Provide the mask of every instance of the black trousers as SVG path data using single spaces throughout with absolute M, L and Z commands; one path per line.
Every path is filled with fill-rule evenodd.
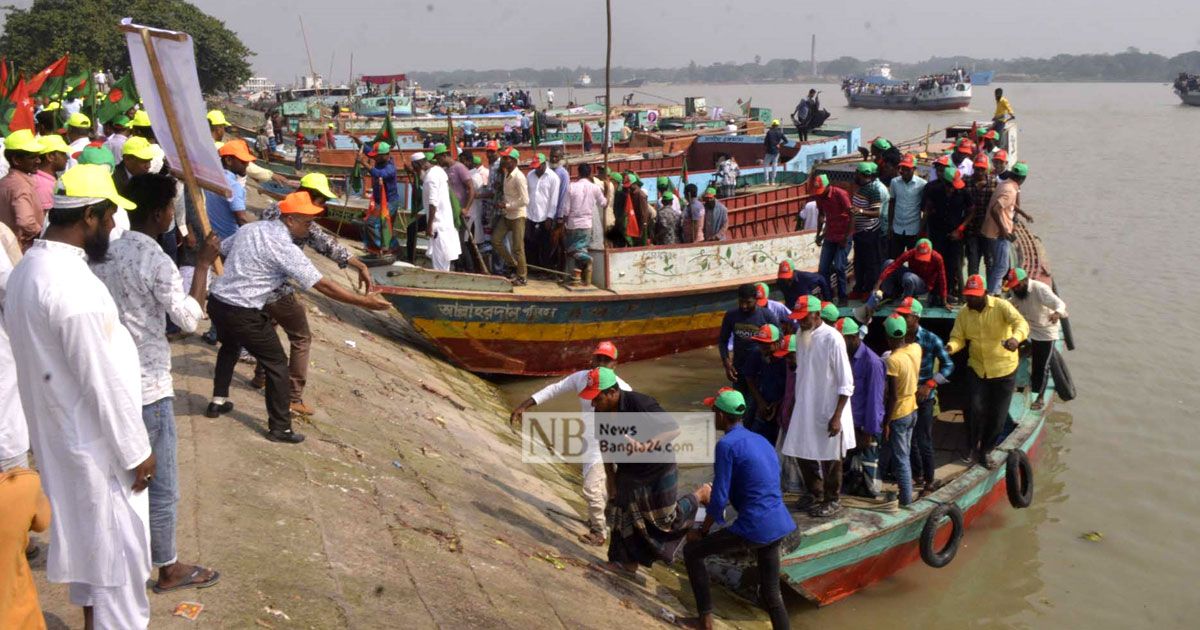
M 948 235 L 942 234 L 931 234 L 930 239 L 933 247 L 943 258 L 948 296 L 960 296 L 963 283 L 962 263 L 963 249 L 963 241 L 950 239 Z
M 967 428 L 968 450 L 979 449 L 981 453 L 987 453 L 995 447 L 997 440 L 1003 429 L 1015 387 L 1015 371 L 1005 376 L 994 378 L 981 378 L 971 369 L 967 369 L 970 413 L 965 416 Z
M 1042 394 L 1046 384 L 1046 375 L 1051 354 L 1053 350 L 1054 341 L 1041 341 L 1030 339 L 1031 351 L 1031 392 L 1036 395 Z
M 232 376 L 242 348 L 246 349 L 261 364 L 266 376 L 266 402 L 269 430 L 279 432 L 291 429 L 289 404 L 290 386 L 287 357 L 280 343 L 271 320 L 263 310 L 232 306 L 210 295 L 207 303 L 209 315 L 221 344 L 216 361 L 213 389 L 213 397 L 228 397 Z
M 750 551 L 755 553 L 759 579 L 759 603 L 769 613 L 773 630 L 786 629 L 790 627 L 780 588 L 780 544 L 782 539 L 766 544 L 753 543 L 724 528 L 697 541 L 688 543 L 684 550 L 684 558 L 689 580 L 695 598 L 698 614 L 702 615 L 712 613 L 712 603 L 708 571 L 704 561 L 707 557 L 734 551 Z
M 843 476 L 842 471 L 842 460 L 817 461 L 804 459 L 799 460 L 801 477 L 807 489 L 818 504 L 831 502 L 839 500 Z
M 418 235 L 427 230 L 427 216 L 423 214 L 410 220 L 406 230 L 406 261 L 410 263 L 415 263 L 417 241 Z
M 916 242 L 918 239 L 918 235 L 912 235 L 892 234 L 889 240 L 888 254 L 886 258 L 893 259 L 898 257 L 906 250 L 915 248 Z

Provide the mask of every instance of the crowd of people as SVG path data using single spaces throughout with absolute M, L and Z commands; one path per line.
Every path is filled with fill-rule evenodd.
M 1173 82 L 1174 89 L 1181 95 L 1196 92 L 1200 92 L 1200 75 L 1185 73 L 1181 72 Z
M 849 95 L 856 94 L 868 94 L 884 96 L 901 95 L 907 95 L 917 92 L 932 90 L 942 86 L 970 83 L 970 76 L 963 68 L 954 68 L 951 72 L 920 76 L 915 82 L 905 81 L 886 83 L 874 81 L 863 78 L 847 78 L 843 80 L 841 87 L 844 93 Z

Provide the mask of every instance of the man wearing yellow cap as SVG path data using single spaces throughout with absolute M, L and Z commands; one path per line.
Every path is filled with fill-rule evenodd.
M 156 473 L 156 461 L 141 414 L 141 373 L 138 351 L 106 286 L 88 269 L 87 260 L 101 260 L 106 256 L 116 207 L 133 208 L 132 202 L 118 195 L 107 168 L 99 165 L 79 165 L 63 175 L 64 194 L 55 197 L 44 238 L 36 241 L 8 280 L 4 314 L 18 373 L 18 387 L 29 429 L 30 441 L 53 512 L 46 576 L 50 582 L 68 583 L 71 603 L 83 607 L 86 628 L 147 628 L 150 614 L 145 585 L 151 571 L 148 488 Z
M 89 144 L 92 127 L 92 122 L 89 117 L 81 113 L 74 113 L 68 119 L 66 125 L 66 138 L 69 148 L 69 159 L 68 168 L 75 166 L 76 156 Z
M 60 135 L 52 134 L 38 139 L 41 145 L 39 166 L 35 174 L 35 185 L 42 207 L 47 211 L 52 207 L 54 190 L 59 176 L 66 168 L 69 148 Z
M 276 324 L 283 328 L 289 340 L 288 365 L 290 384 L 290 410 L 301 415 L 312 415 L 315 411 L 304 402 L 303 396 L 306 383 L 312 337 L 304 307 L 296 296 L 292 285 L 284 283 L 267 300 L 264 310 Z M 365 290 L 371 285 L 370 270 L 332 235 L 314 222 L 310 223 L 307 236 L 294 242 L 302 249 L 306 246 L 335 262 L 342 268 L 350 266 L 357 270 L 359 288 Z M 328 200 L 336 197 L 329 186 L 328 178 L 322 173 L 309 173 L 300 180 L 300 191 L 307 192 L 315 205 L 323 208 Z M 261 365 L 256 365 L 255 374 L 250 384 L 257 389 L 265 388 L 266 374 Z M 281 213 L 277 202 L 264 210 L 261 216 L 262 221 L 280 219 Z
M 269 430 L 265 436 L 271 441 L 294 444 L 303 442 L 304 436 L 293 431 L 289 407 L 289 385 L 287 358 L 264 307 L 279 287 L 290 280 L 303 289 L 312 288 L 332 299 L 373 310 L 385 310 L 389 303 L 377 294 L 358 295 L 323 276 L 294 242 L 308 236 L 311 223 L 324 209 L 313 203 L 308 192 L 294 192 L 279 203 L 280 219 L 253 222 L 242 227 L 222 243 L 221 248 L 226 257 L 224 273 L 214 281 L 209 291 L 208 310 L 221 343 L 216 362 L 212 399 L 204 414 L 213 419 L 233 410 L 233 403 L 227 399 L 234 369 L 243 347 L 263 366 L 266 376 L 265 388 Z
M 18 130 L 10 133 L 4 141 L 5 155 L 11 169 L 0 181 L 0 222 L 4 223 L 13 231 L 21 245 L 22 252 L 27 250 L 42 230 L 45 218 L 45 211 L 38 199 L 34 178 L 38 167 L 41 145 L 30 130 Z

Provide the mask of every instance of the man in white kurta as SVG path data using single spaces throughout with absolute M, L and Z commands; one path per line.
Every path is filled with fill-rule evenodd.
M 18 391 L 16 365 L 7 333 L 3 323 L 3 307 L 8 277 L 21 257 L 20 249 L 10 254 L 0 250 L 0 473 L 12 468 L 28 466 L 29 437 L 25 418 Z M 6 225 L 0 223 L 0 231 L 8 229 Z
M 151 448 L 141 415 L 139 358 L 132 338 L 120 321 L 117 308 L 105 286 L 89 271 L 84 248 L 100 256 L 106 247 L 115 207 L 104 199 L 119 199 L 106 171 L 107 186 L 87 178 L 90 168 L 80 165 L 63 176 L 65 188 L 79 197 L 56 196 L 45 239 L 37 239 L 8 279 L 4 316 L 16 360 L 19 391 L 28 422 L 32 448 L 54 513 L 46 575 L 50 582 L 69 583 L 71 602 L 84 608 L 96 628 L 147 628 L 150 619 L 145 586 L 150 573 L 148 493 L 143 490 L 154 472 Z
M 586 439 L 586 447 L 582 457 L 583 495 L 588 506 L 589 532 L 579 538 L 583 542 L 598 546 L 603 545 L 607 537 L 607 525 L 605 513 L 608 499 L 606 474 L 595 437 L 594 412 L 590 400 L 578 399 L 581 406 L 582 431 Z M 615 368 L 619 351 L 611 341 L 602 341 L 595 347 L 591 368 L 575 372 L 537 391 L 515 408 L 510 417 L 510 425 L 519 422 L 523 413 L 531 407 L 542 404 L 565 393 L 577 395 L 585 389 L 591 369 L 600 367 Z M 622 391 L 632 391 L 631 387 L 618 376 L 617 385 Z
M 461 243 L 454 221 L 454 211 L 451 204 L 448 176 L 444 168 L 434 163 L 425 173 L 422 186 L 422 195 L 427 211 L 427 234 L 429 241 L 428 255 L 435 270 L 449 271 L 451 263 L 461 255 Z M 447 151 L 445 145 L 439 144 L 434 151 L 436 156 Z
M 820 320 L 821 301 L 813 295 L 799 300 L 790 318 L 797 321 L 800 329 L 796 345 L 795 404 L 782 448 L 783 455 L 799 458 L 802 476 L 811 496 L 801 507 L 810 509 L 813 516 L 828 517 L 840 512 L 841 464 L 846 452 L 855 446 L 850 400 L 854 387 L 853 377 L 844 340 L 839 332 Z

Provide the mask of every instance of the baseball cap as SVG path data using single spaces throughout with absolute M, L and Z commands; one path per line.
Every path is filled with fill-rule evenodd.
M 790 353 L 795 352 L 796 348 L 796 339 L 795 335 L 789 334 L 783 338 L 779 348 L 772 353 L 776 357 L 783 357 Z
M 903 338 L 907 333 L 907 323 L 904 317 L 897 313 L 893 313 L 884 320 L 884 327 L 886 335 L 890 338 Z
M 618 359 L 618 350 L 613 342 L 606 340 L 598 343 L 592 354 L 604 356 L 614 360 Z
M 154 153 L 150 146 L 150 142 L 147 138 L 136 136 L 127 140 L 122 147 L 122 152 L 123 156 L 132 156 L 139 159 L 146 160 L 150 160 L 154 158 Z M 231 141 L 222 147 L 222 151 L 232 143 Z M 222 152 L 221 155 L 227 155 Z
M 515 148 L 511 148 L 508 152 L 503 154 L 519 162 L 520 160 L 520 155 L 519 151 Z
M 772 324 L 764 324 L 751 338 L 750 340 L 765 343 L 773 343 L 779 340 L 781 334 L 779 328 Z
M 910 314 L 920 316 L 923 312 L 923 307 L 920 301 L 916 298 L 910 296 L 905 298 L 895 307 L 893 312 L 903 314 Z
M 1004 279 L 1003 286 L 1004 290 L 1010 290 L 1016 287 L 1021 282 L 1028 278 L 1027 272 L 1022 268 L 1017 267 L 1009 270 Z
M 901 159 L 898 166 L 903 167 L 907 167 L 911 168 L 915 166 L 915 157 L 911 154 L 905 154 Z
M 592 400 L 601 392 L 614 386 L 617 382 L 615 372 L 609 368 L 602 367 L 590 370 L 587 375 L 587 380 L 585 388 L 578 393 L 580 398 L 586 400 Z
M 640 178 L 635 172 L 631 171 L 626 171 L 626 181 L 632 184 L 640 184 L 641 182 Z
M 741 416 L 746 411 L 746 406 L 744 397 L 742 393 L 730 387 L 723 387 L 717 391 L 715 395 L 704 399 L 703 404 L 707 407 L 714 408 L 726 413 L 737 416 Z
M 669 189 L 662 192 L 660 196 L 661 200 L 670 201 L 674 199 L 673 193 Z
M 836 322 L 840 315 L 840 312 L 837 306 L 832 302 L 822 302 L 821 313 L 821 318 L 828 323 L 832 324 Z
M 324 209 L 318 206 L 313 203 L 310 194 L 306 191 L 299 191 L 288 194 L 279 204 L 279 209 L 282 214 L 297 214 L 310 216 L 322 213 Z
M 785 259 L 779 263 L 778 269 L 777 278 L 782 279 L 791 279 L 794 275 L 794 269 L 792 261 Z
M 931 242 L 928 238 L 922 238 L 917 241 L 915 248 L 915 257 L 918 261 L 927 262 L 931 259 L 933 250 Z
M 821 309 L 821 300 L 812 295 L 805 295 L 798 298 L 792 312 L 789 316 L 789 319 L 799 320 L 804 318 L 813 312 L 819 312 Z
M 995 152 L 991 158 L 995 161 L 1008 161 L 1008 154 L 1006 150 L 1000 149 Z
M 486 142 L 485 149 L 487 151 L 497 151 L 499 147 L 498 142 L 493 140 Z
M 850 317 L 843 317 L 836 322 L 835 328 L 844 335 L 859 335 L 860 327 L 856 320 Z
M 609 173 L 610 180 L 617 184 L 622 184 L 624 179 L 622 174 L 617 171 L 613 171 Z
M 117 127 L 125 127 L 129 126 L 130 122 L 129 118 L 123 114 L 122 114 L 115 117 L 111 120 L 111 124 Z
M 115 166 L 115 159 L 113 154 L 107 147 L 88 145 L 80 153 L 77 158 L 78 164 L 92 164 L 105 166 L 111 173 Z
M 986 286 L 982 276 L 976 274 L 968 277 L 961 294 L 965 296 L 983 297 L 986 293 Z
M 391 145 L 385 141 L 381 141 L 376 144 L 374 149 L 377 154 L 388 154 L 391 150 Z
M 482 159 L 480 156 L 476 155 L 472 157 L 472 161 L 474 165 L 478 166 L 478 165 L 482 164 Z
M 670 185 L 670 181 L 668 177 L 664 176 L 659 176 L 656 180 L 656 186 L 660 188 L 664 187 L 668 187 Z
M 64 192 L 60 195 L 55 195 L 55 207 L 63 207 L 58 198 L 81 198 L 88 199 L 92 198 L 105 199 L 111 201 L 119 207 L 127 210 L 137 208 L 136 203 L 118 194 L 109 169 L 104 166 L 96 164 L 81 164 L 67 170 L 61 177 Z
M 255 157 L 249 151 L 245 141 L 240 139 L 230 141 L 225 143 L 218 152 L 221 157 L 228 156 L 234 157 L 240 161 L 249 163 L 255 161 Z M 132 138 L 126 142 L 126 147 L 131 142 L 138 138 Z M 124 148 L 122 152 L 128 152 Z
M 1029 170 L 1027 164 L 1024 162 L 1017 162 L 1010 169 L 1013 174 L 1022 177 L 1027 177 Z
M 975 158 L 973 165 L 974 167 L 980 169 L 986 169 L 990 167 L 990 162 L 989 158 L 986 154 L 982 153 Z
M 309 173 L 302 177 L 300 181 L 300 187 L 315 190 L 327 199 L 333 199 L 337 197 L 330 189 L 328 178 L 325 174 L 319 173 Z
M 966 138 L 962 138 L 958 143 L 956 147 L 956 151 L 968 154 L 974 153 L 975 147 L 974 142 Z
M 707 187 L 704 192 L 703 198 L 708 199 L 716 199 L 716 189 L 713 187 Z
M 82 113 L 78 112 L 73 114 L 68 118 L 66 123 L 68 127 L 87 128 L 91 128 L 91 121 L 89 117 Z
M 334 129 L 336 128 L 335 124 L 331 122 L 327 124 L 327 128 L 330 129 Z
M 877 174 L 878 168 L 874 162 L 859 162 L 856 168 L 856 173 L 866 175 L 873 175 Z
M 771 124 L 773 126 L 779 126 L 781 123 L 779 119 L 772 119 Z
M 433 151 L 434 156 L 440 155 L 448 152 L 448 146 L 444 143 L 439 143 L 434 146 Z
M 949 166 L 950 162 L 949 161 L 949 156 L 943 155 L 933 162 L 936 165 L 945 166 Z
M 872 146 L 877 149 L 884 150 L 890 149 L 893 145 L 886 138 L 878 137 L 873 140 Z
M 535 157 L 530 166 L 532 168 L 539 168 L 546 160 L 545 155 L 541 153 L 536 153 Z
M 42 145 L 34 135 L 32 131 L 28 129 L 21 129 L 10 133 L 4 140 L 4 150 L 19 151 L 36 154 L 41 152 Z
M 134 127 L 151 127 L 151 122 L 146 110 L 137 110 L 129 126 Z
M 70 154 L 70 148 L 65 142 L 62 137 L 56 134 L 51 134 L 42 137 L 38 140 L 41 145 L 39 153 L 44 154 L 55 152 L 60 152 L 66 154 Z
M 952 185 L 955 190 L 959 190 L 965 188 L 965 183 L 962 179 L 961 172 L 956 169 L 958 168 L 948 168 L 943 172 L 942 177 L 945 182 Z
M 821 174 L 814 177 L 812 180 L 813 193 L 817 195 L 825 193 L 830 186 L 828 176 L 823 174 Z
M 214 109 L 209 111 L 206 116 L 207 119 L 210 126 L 228 126 L 230 125 L 222 111 Z
M 769 290 L 766 283 L 760 282 L 754 285 L 755 289 L 756 305 L 760 307 L 764 307 L 767 305 L 769 298 Z

